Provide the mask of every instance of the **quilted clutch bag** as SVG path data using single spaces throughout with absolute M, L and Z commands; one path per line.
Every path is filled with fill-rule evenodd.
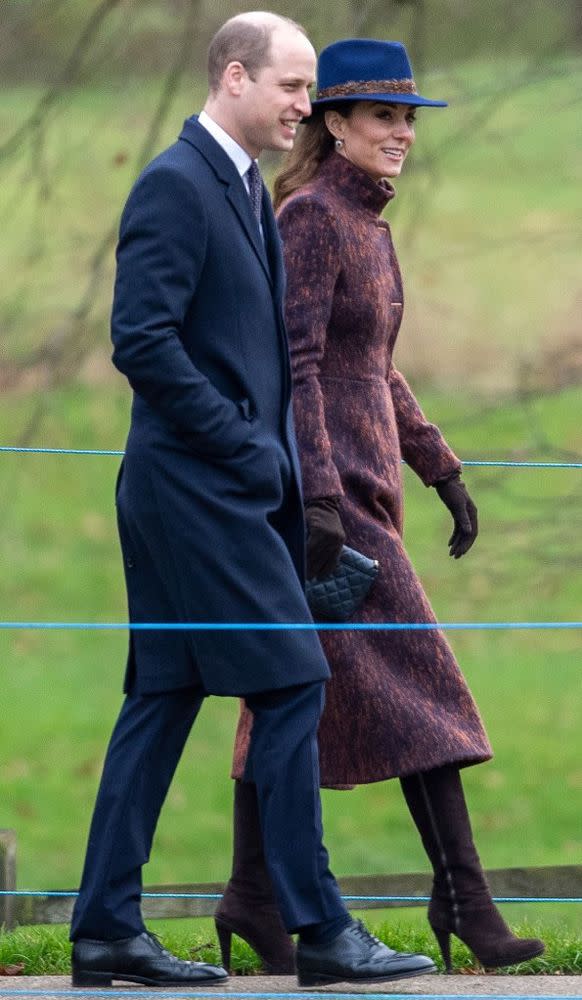
M 306 594 L 308 603 L 315 618 L 324 618 L 336 621 L 347 621 L 354 613 L 366 596 L 379 571 L 379 562 L 369 558 L 354 549 L 344 546 L 341 553 L 338 566 L 331 575 L 321 578 L 312 578 L 306 582 Z

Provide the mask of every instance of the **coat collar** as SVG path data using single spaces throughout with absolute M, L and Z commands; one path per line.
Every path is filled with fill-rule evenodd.
M 227 154 L 234 164 L 239 176 L 243 177 L 250 167 L 253 161 L 249 153 L 240 146 L 233 137 L 228 134 L 219 124 L 203 110 L 198 117 L 199 124 L 203 126 L 218 143 Z
M 219 180 L 226 188 L 226 197 L 234 210 L 254 250 L 270 281 L 276 276 L 271 273 L 266 248 L 258 228 L 244 183 L 232 160 L 205 128 L 198 123 L 197 116 L 193 116 L 185 121 L 179 140 L 185 141 L 198 150 L 212 169 Z M 269 196 L 263 188 L 263 217 L 268 218 L 268 208 L 272 214 Z
M 323 183 L 357 208 L 361 208 L 379 216 L 387 204 L 395 195 L 394 187 L 387 181 L 377 183 L 366 173 L 342 155 L 334 151 L 329 156 L 321 165 L 317 174 L 316 180 Z

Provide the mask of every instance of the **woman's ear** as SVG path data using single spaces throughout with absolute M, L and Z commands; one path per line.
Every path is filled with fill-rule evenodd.
M 344 118 L 335 110 L 333 111 L 326 111 L 324 115 L 325 123 L 329 131 L 335 139 L 343 140 L 343 126 Z

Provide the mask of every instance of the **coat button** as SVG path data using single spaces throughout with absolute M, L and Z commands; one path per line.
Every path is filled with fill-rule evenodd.
M 127 557 L 126 562 L 126 564 L 129 569 L 134 568 L 134 562 L 133 558 L 129 557 Z

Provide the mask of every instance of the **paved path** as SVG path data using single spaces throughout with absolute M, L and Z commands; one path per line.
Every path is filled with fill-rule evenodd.
M 491 974 L 458 976 L 434 975 L 401 980 L 393 984 L 366 984 L 356 987 L 352 984 L 338 984 L 316 991 L 299 989 L 295 977 L 233 976 L 223 987 L 194 990 L 181 989 L 153 990 L 142 987 L 115 983 L 113 989 L 72 989 L 70 978 L 57 976 L 35 977 L 0 977 L 0 1000 L 6 997 L 43 998 L 54 1000 L 59 997 L 96 998 L 115 997 L 155 998 L 160 996 L 212 1000 L 237 997 L 246 1000 L 274 1000 L 292 995 L 309 1000 L 323 997 L 336 1000 L 358 1000 L 363 995 L 372 1000 L 407 1000 L 411 997 L 424 1000 L 446 1000 L 450 998 L 463 997 L 473 1000 L 518 1000 L 548 1000 L 561 997 L 570 1000 L 582 1000 L 582 976 L 513 976 Z

